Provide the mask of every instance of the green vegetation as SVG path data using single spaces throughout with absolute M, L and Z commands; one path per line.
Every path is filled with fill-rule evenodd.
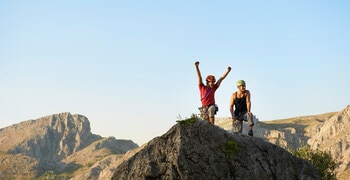
M 186 126 L 187 127 L 188 127 L 194 123 L 197 119 L 192 118 L 188 118 L 190 119 L 180 120 L 175 121 L 181 124 L 185 124 Z
M 180 114 L 177 118 L 179 119 L 175 122 L 178 122 L 180 124 L 185 124 L 186 126 L 187 127 L 188 127 L 194 123 L 196 120 L 197 122 L 198 116 L 196 114 L 192 114 L 191 117 L 192 118 L 188 118 L 184 120 L 183 121 L 181 116 Z
M 232 140 L 228 140 L 222 147 L 223 151 L 228 155 L 229 155 L 231 158 L 233 154 L 237 152 L 241 151 L 241 149 L 238 145 L 236 141 Z
M 308 161 L 317 168 L 323 180 L 335 180 L 336 176 L 335 172 L 336 164 L 335 160 L 333 160 L 331 155 L 329 153 L 318 150 L 312 151 L 309 146 L 306 145 L 300 148 L 299 148 L 294 151 L 290 151 L 292 155 L 296 156 L 296 157 L 304 159 Z
M 95 164 L 92 162 L 90 162 L 86 164 L 87 167 L 91 167 Z

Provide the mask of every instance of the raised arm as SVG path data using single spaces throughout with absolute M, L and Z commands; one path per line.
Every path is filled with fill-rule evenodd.
M 199 61 L 196 61 L 195 63 L 196 71 L 198 78 L 198 84 L 202 84 L 202 78 L 199 68 Z
M 219 86 L 220 86 L 221 82 L 224 80 L 231 70 L 231 67 L 228 67 L 227 70 L 220 78 L 217 82 L 216 85 Z

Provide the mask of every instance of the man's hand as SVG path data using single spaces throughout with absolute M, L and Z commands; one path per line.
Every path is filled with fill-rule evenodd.
M 195 64 L 195 66 L 198 66 L 199 65 L 199 61 L 196 61 Z
M 229 65 L 228 70 L 229 71 L 231 71 L 231 67 Z

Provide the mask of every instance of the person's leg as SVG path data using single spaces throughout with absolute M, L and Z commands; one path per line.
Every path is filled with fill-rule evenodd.
M 211 105 L 208 109 L 208 113 L 209 119 L 210 124 L 215 124 L 215 114 L 216 110 L 215 105 Z
M 243 121 L 240 120 L 236 117 L 234 117 L 232 123 L 232 132 L 237 133 L 242 133 Z
M 246 119 L 249 125 L 248 129 L 249 127 L 248 134 L 249 136 L 253 136 L 253 132 L 254 120 L 254 115 L 251 113 L 249 116 L 246 112 L 245 116 L 245 120 Z
M 209 122 L 208 109 L 207 107 L 200 107 L 198 108 L 200 111 L 200 115 L 203 121 L 204 120 Z
M 215 122 L 215 117 L 210 117 L 209 120 L 210 124 L 214 124 Z

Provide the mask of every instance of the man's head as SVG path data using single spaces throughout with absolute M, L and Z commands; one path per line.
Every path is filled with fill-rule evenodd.
M 246 84 L 244 80 L 238 80 L 236 84 L 238 88 L 240 86 L 245 86 Z
M 244 80 L 238 80 L 236 84 L 238 89 L 242 91 L 244 91 L 246 86 L 246 84 Z
M 207 85 L 211 87 L 215 84 L 216 81 L 215 76 L 211 75 L 208 75 L 206 79 Z

